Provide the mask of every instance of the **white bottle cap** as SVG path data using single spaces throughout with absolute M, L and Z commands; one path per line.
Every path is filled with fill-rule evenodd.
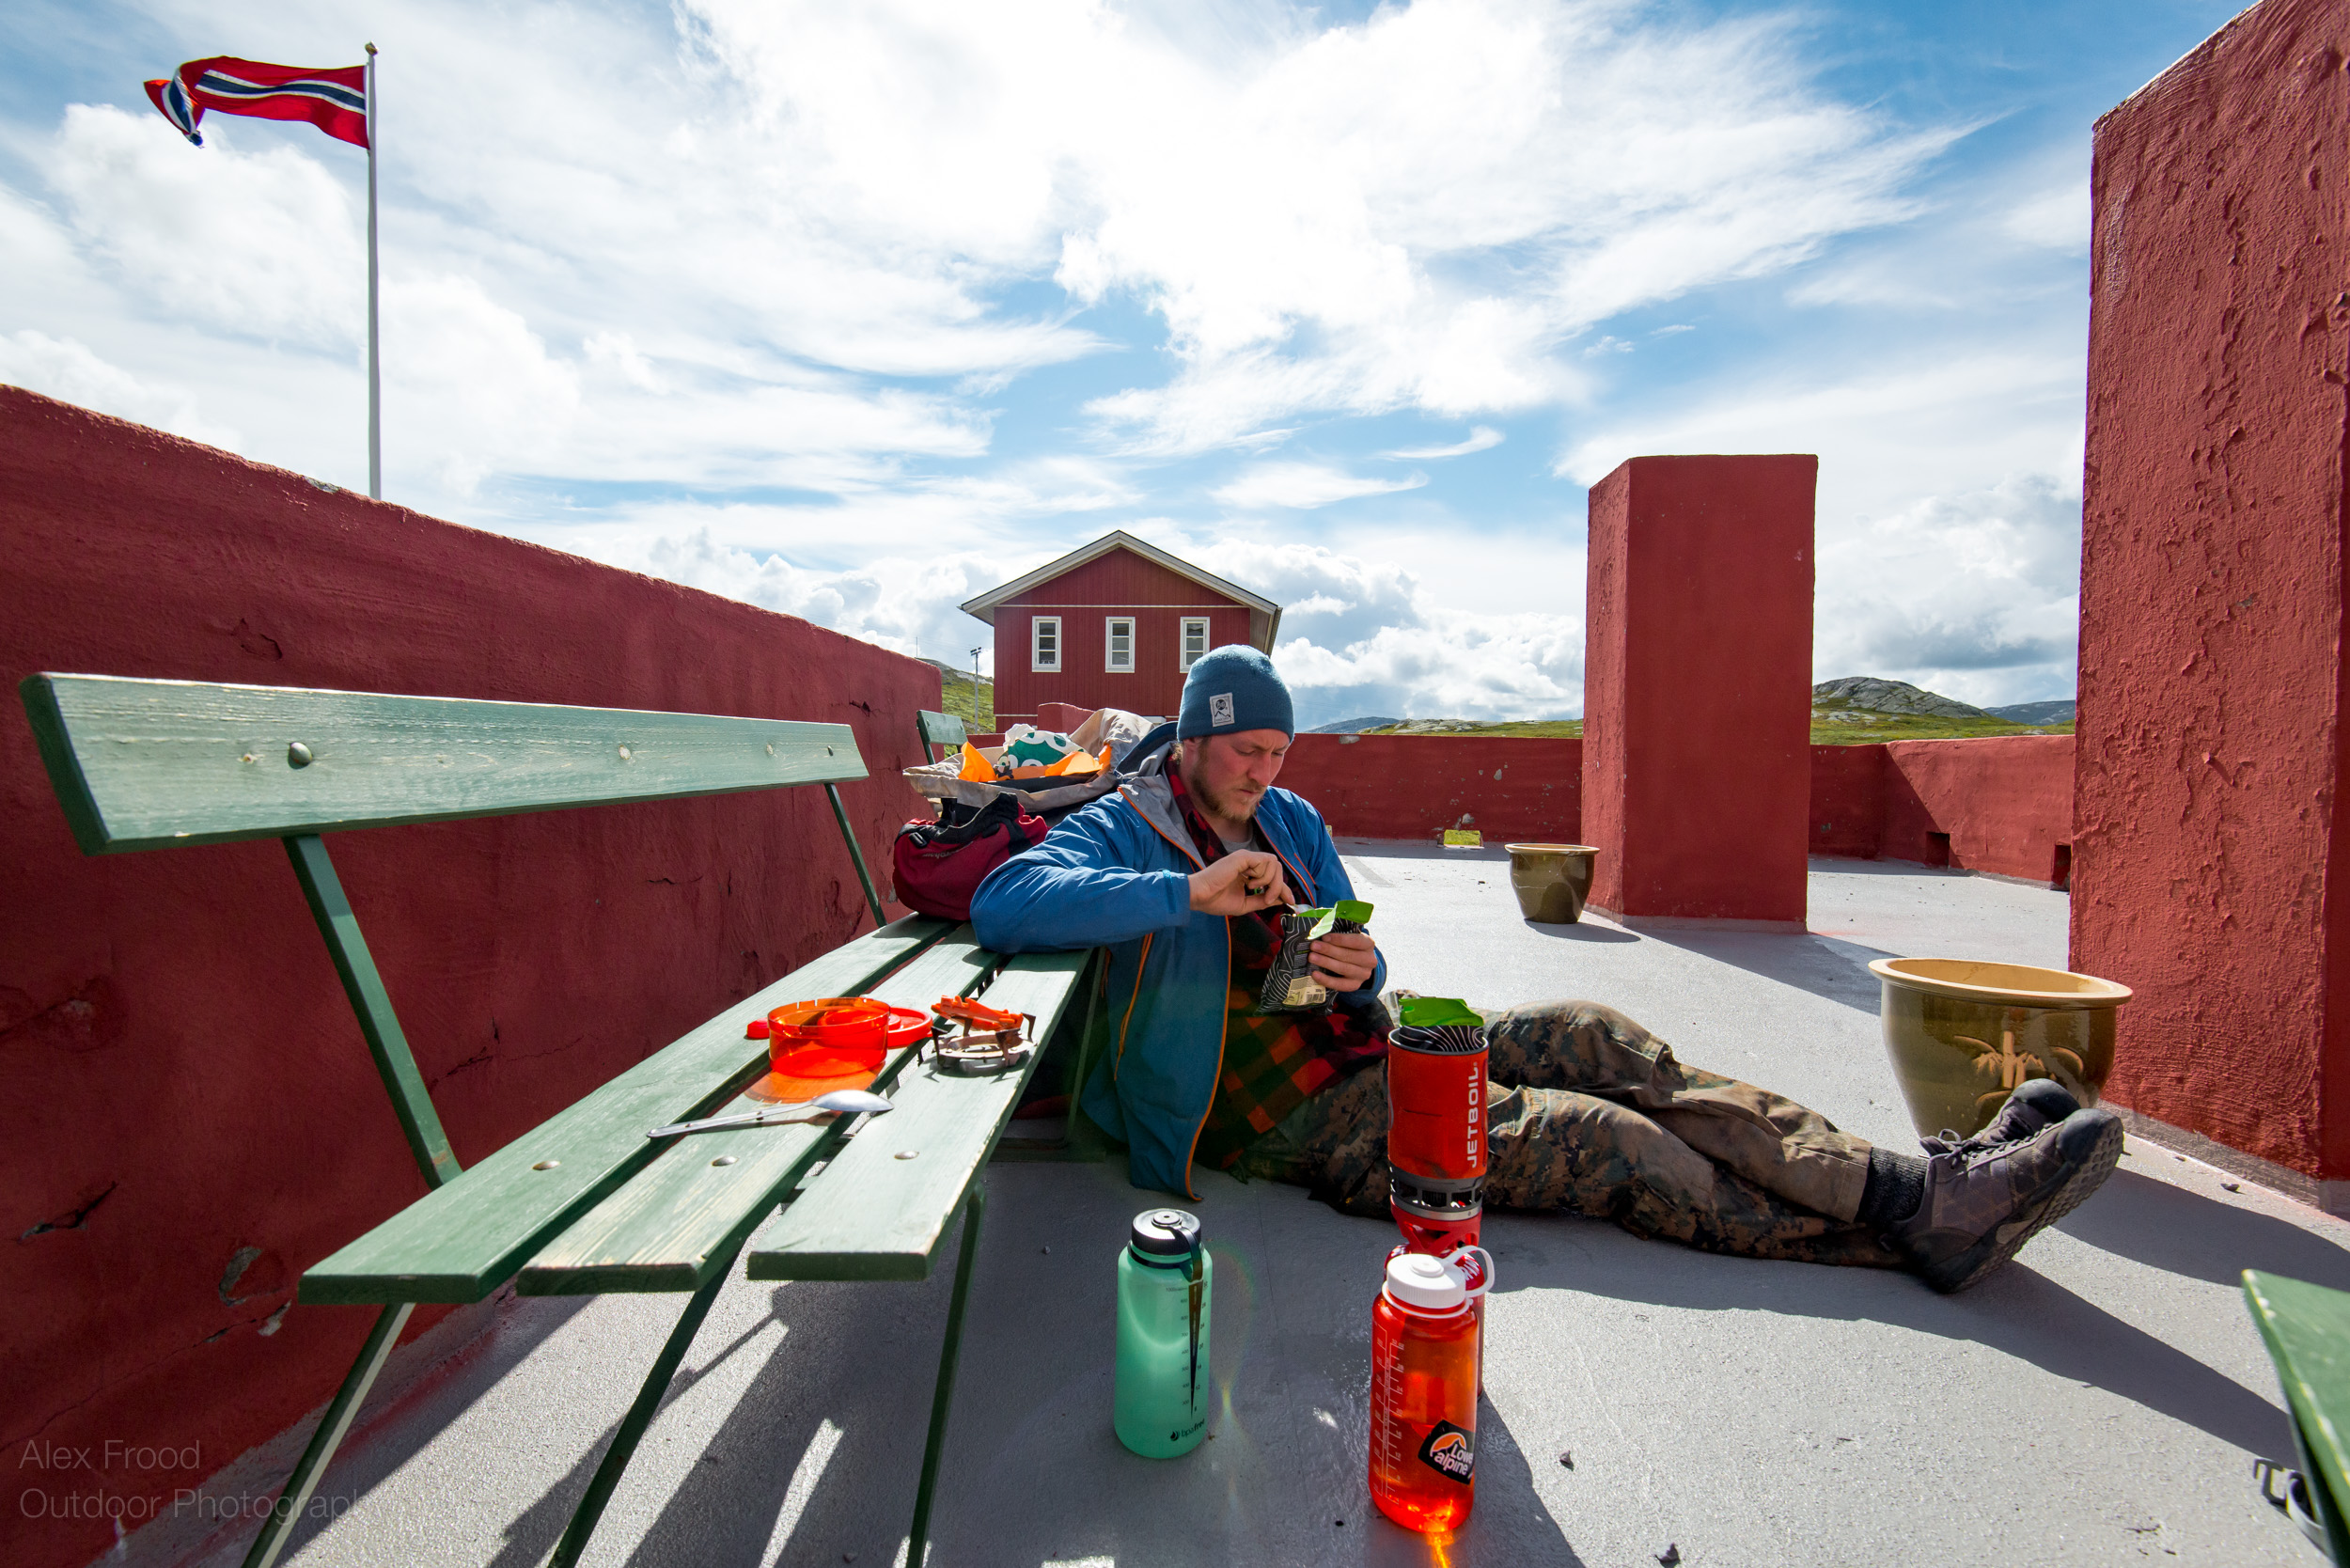
M 1405 1254 L 1387 1261 L 1386 1293 L 1401 1305 L 1425 1311 L 1449 1313 L 1465 1308 L 1467 1297 L 1460 1273 L 1439 1259 L 1420 1254 Z

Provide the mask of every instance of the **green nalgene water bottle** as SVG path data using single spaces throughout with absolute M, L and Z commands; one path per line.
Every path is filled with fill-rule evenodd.
M 1164 1208 L 1136 1216 L 1119 1263 L 1116 1382 L 1114 1425 L 1118 1437 L 1130 1450 L 1147 1457 L 1173 1457 L 1189 1451 L 1203 1439 L 1210 1405 L 1209 1345 L 1211 1263 L 1201 1245 L 1199 1221 L 1190 1213 Z

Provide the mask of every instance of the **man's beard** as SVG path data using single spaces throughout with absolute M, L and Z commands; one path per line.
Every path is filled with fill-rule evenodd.
M 1188 767 L 1183 770 L 1185 788 L 1198 798 L 1205 815 L 1229 822 L 1247 822 L 1252 820 L 1255 809 L 1262 798 L 1262 792 L 1249 792 L 1243 787 L 1234 787 L 1220 791 L 1213 789 L 1202 776 L 1204 768 Z
M 1202 789 L 1201 792 L 1207 803 L 1210 815 L 1232 822 L 1249 822 L 1262 796 L 1262 792 L 1251 792 L 1238 787 L 1219 792 Z

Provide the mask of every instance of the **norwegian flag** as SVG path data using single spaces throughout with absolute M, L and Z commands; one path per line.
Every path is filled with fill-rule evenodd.
M 200 121 L 208 108 L 233 115 L 310 122 L 329 135 L 364 148 L 368 147 L 365 66 L 319 70 L 289 67 L 224 56 L 187 61 L 170 78 L 147 81 L 144 87 L 159 111 L 195 145 L 201 147 Z

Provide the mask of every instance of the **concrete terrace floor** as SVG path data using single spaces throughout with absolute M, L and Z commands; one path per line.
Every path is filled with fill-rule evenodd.
M 1172 1463 L 1130 1457 L 1110 1433 L 1114 1262 L 1129 1217 L 1152 1200 L 1126 1184 L 1122 1165 L 996 1164 L 929 1557 L 933 1564 L 1449 1564 L 1734 1565 L 2120 1563 L 2266 1564 L 2321 1560 L 2255 1494 L 2253 1457 L 2291 1457 L 2276 1384 L 2235 1282 L 2246 1265 L 2350 1288 L 2350 1226 L 2137 1139 L 2101 1194 L 1970 1294 L 1941 1298 L 1904 1275 L 1713 1257 L 1570 1216 L 1490 1216 L 1485 1239 L 1496 1255 L 1476 1513 L 1457 1540 L 1437 1546 L 1386 1524 L 1368 1504 L 1363 1463 L 1370 1309 L 1392 1228 L 1337 1216 L 1294 1189 L 1207 1177 L 1200 1212 L 1216 1260 L 1213 1360 L 1225 1403 L 1210 1444 Z M 1684 1060 L 1761 1081 L 1891 1147 L 1916 1146 L 1877 1035 L 1874 955 L 1964 955 L 2061 965 L 2067 946 L 2063 894 L 1904 865 L 1816 861 L 1809 934 L 1528 926 L 1516 917 L 1502 853 L 1354 840 L 1341 844 L 1400 985 L 1500 1004 L 1575 994 L 1617 1004 L 1671 1041 Z M 718 1300 L 587 1559 L 634 1568 L 901 1562 L 951 1271 L 951 1250 L 924 1285 L 732 1284 Z M 485 1341 L 365 1420 L 321 1489 L 337 1517 L 299 1536 L 287 1560 L 305 1565 L 534 1564 L 543 1560 L 683 1298 L 508 1302 Z M 243 1530 L 200 1556 L 235 1562 Z M 117 1560 L 158 1558 L 142 1536 Z

